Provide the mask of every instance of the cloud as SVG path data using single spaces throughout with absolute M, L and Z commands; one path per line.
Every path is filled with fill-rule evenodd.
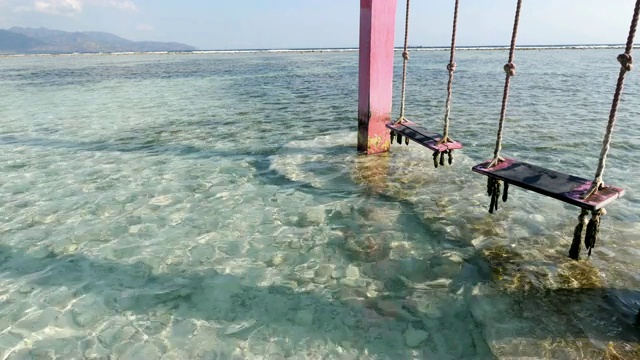
M 0 0 L 0 7 L 6 7 L 11 4 L 13 5 L 13 10 L 19 12 L 37 12 L 55 15 L 75 15 L 83 12 L 86 7 L 104 7 L 113 8 L 126 11 L 137 11 L 138 9 L 133 0 L 29 0 L 30 4 L 16 4 L 20 2 L 24 3 L 24 0 Z
M 134 2 L 130 0 L 89 0 L 88 3 L 92 3 L 96 5 L 102 6 L 111 7 L 122 10 L 137 11 L 138 9 Z
M 81 0 L 36 0 L 33 4 L 33 11 L 51 14 L 72 14 L 82 12 L 83 8 L 83 4 Z
M 153 31 L 154 29 L 154 27 L 150 25 L 146 24 L 138 24 L 136 28 L 140 31 Z

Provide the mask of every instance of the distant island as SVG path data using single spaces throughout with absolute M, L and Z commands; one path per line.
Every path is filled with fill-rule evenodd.
M 0 28 L 0 54 L 56 54 L 89 53 L 136 52 L 171 51 L 192 51 L 197 49 L 192 46 L 174 42 L 131 41 L 109 33 L 101 32 L 69 32 L 44 28 L 33 28 L 13 27 L 5 30 Z

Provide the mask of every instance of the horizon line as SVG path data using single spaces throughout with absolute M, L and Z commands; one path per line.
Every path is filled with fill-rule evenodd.
M 262 53 L 313 52 L 352 52 L 359 51 L 359 47 L 328 47 L 306 48 L 293 48 L 259 48 L 253 49 L 249 48 L 241 49 L 216 49 L 174 50 L 142 51 L 82 52 L 26 53 L 0 53 L 0 57 L 44 56 L 112 55 L 155 54 L 213 54 L 236 53 Z M 626 44 L 560 44 L 556 45 L 520 45 L 516 46 L 516 50 L 569 50 L 605 49 L 624 48 Z M 509 49 L 509 45 L 490 45 L 472 46 L 466 45 L 464 46 L 456 46 L 456 50 L 479 51 L 485 51 Z M 432 46 L 414 45 L 407 48 L 417 51 L 440 51 L 449 50 L 451 46 Z M 394 51 L 402 51 L 404 47 L 394 46 Z M 640 46 L 635 45 L 632 47 L 636 48 Z
M 290 50 L 328 50 L 335 49 L 339 50 L 354 49 L 358 49 L 360 46 L 341 46 L 339 47 L 285 47 L 263 48 L 225 48 L 203 49 L 197 49 L 191 51 L 255 51 Z M 625 43 L 570 43 L 566 44 L 529 44 L 517 45 L 516 48 L 545 47 L 556 47 L 560 48 L 581 46 L 579 47 L 603 47 L 601 46 L 614 47 L 625 46 Z M 457 45 L 455 49 L 468 48 L 509 48 L 509 43 L 504 45 Z M 436 49 L 444 48 L 449 49 L 450 45 L 410 45 L 407 49 L 415 49 L 419 48 Z M 404 46 L 394 46 L 394 50 L 402 50 Z M 640 45 L 634 45 L 634 48 Z

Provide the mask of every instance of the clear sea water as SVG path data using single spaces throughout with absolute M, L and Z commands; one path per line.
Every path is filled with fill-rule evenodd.
M 394 145 L 389 155 L 363 156 L 356 154 L 357 52 L 12 57 L 0 59 L 0 359 L 631 359 L 640 357 L 639 330 L 632 325 L 640 305 L 640 177 L 640 79 L 637 71 L 628 75 L 604 181 L 627 189 L 625 197 L 609 206 L 601 228 L 601 239 L 590 258 L 575 262 L 566 257 L 579 211 L 574 207 L 513 187 L 509 198 L 493 216 L 487 213 L 486 179 L 469 169 L 493 155 L 507 51 L 459 51 L 454 88 L 451 136 L 465 144 L 452 166 L 434 169 L 429 151 L 416 145 Z M 516 55 L 517 75 L 513 80 L 503 154 L 587 178 L 593 177 L 619 67 L 615 58 L 620 49 L 518 51 Z M 439 132 L 444 112 L 447 51 L 413 52 L 409 66 L 407 111 L 410 118 Z M 401 62 L 397 53 L 394 116 L 398 113 Z

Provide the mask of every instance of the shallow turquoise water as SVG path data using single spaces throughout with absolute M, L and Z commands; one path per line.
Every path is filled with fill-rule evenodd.
M 640 303 L 639 197 L 640 135 L 637 72 L 629 74 L 604 180 L 627 189 L 625 197 L 609 206 L 601 228 L 601 239 L 590 260 L 576 264 L 566 258 L 578 209 L 516 188 L 494 216 L 487 213 L 485 178 L 470 171 L 471 166 L 492 156 L 503 84 L 504 51 L 460 51 L 454 87 L 451 134 L 467 146 L 456 154 L 454 165 L 433 170 L 430 152 L 417 146 L 394 146 L 389 155 L 364 157 L 355 153 L 357 98 L 357 53 L 156 55 L 3 58 L 0 73 L 0 300 L 0 354 L 6 359 L 49 358 L 239 359 L 244 358 L 418 359 L 601 358 L 609 346 L 623 354 L 638 344 L 638 331 L 630 327 Z M 593 176 L 617 75 L 616 50 L 526 50 L 516 54 L 518 73 L 513 80 L 502 154 L 586 177 Z M 447 52 L 414 52 L 409 66 L 408 117 L 439 130 L 444 112 Z M 398 105 L 401 68 L 397 61 L 394 105 Z

